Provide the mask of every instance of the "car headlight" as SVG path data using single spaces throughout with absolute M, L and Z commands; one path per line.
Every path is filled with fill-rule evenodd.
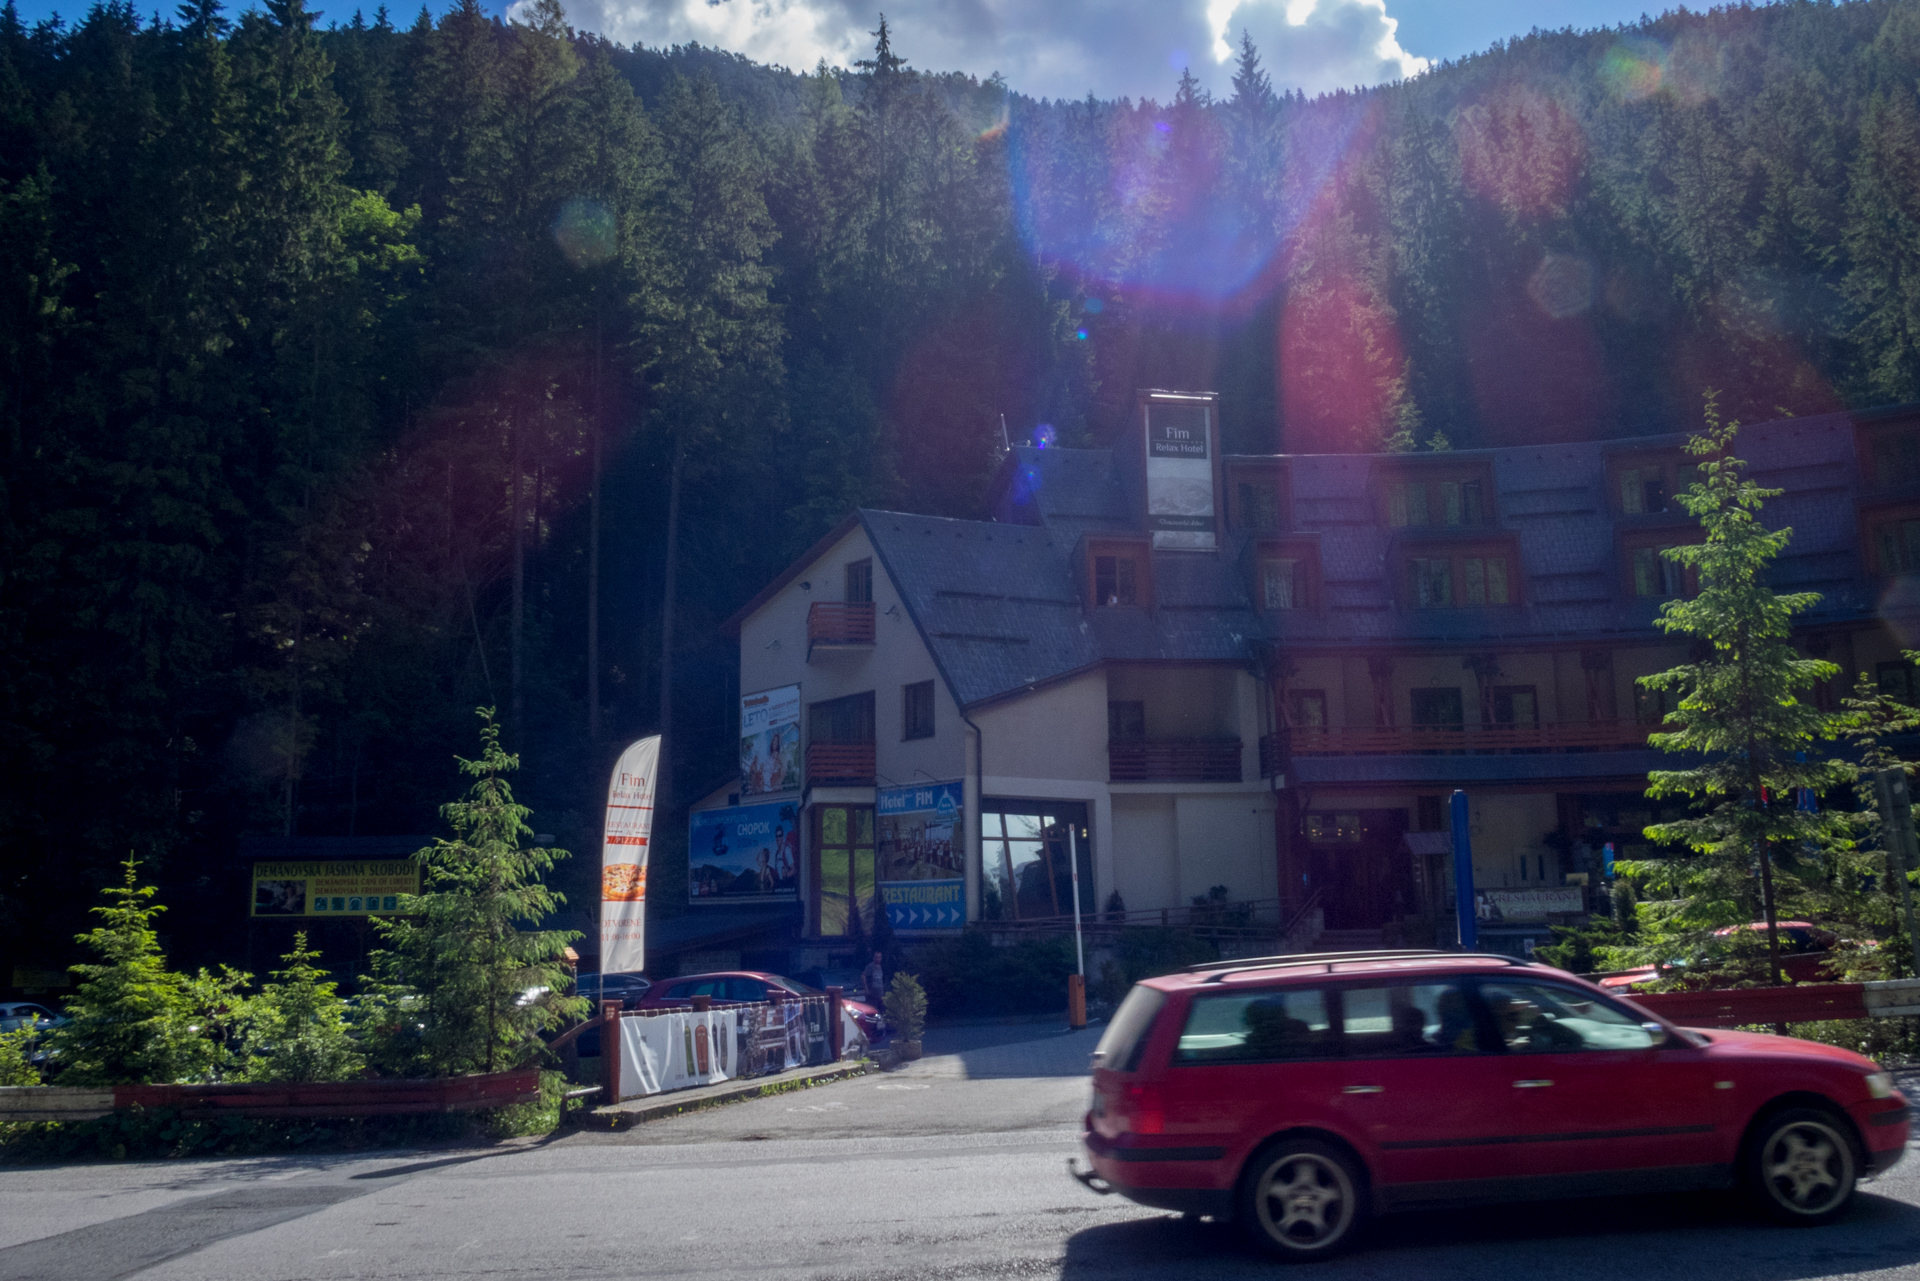
M 1895 1093 L 1893 1080 L 1890 1074 L 1883 1072 L 1878 1072 L 1867 1075 L 1866 1084 L 1871 1098 L 1878 1100 L 1891 1097 Z

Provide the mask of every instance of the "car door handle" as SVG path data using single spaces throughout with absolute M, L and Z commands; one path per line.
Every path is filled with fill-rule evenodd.
M 1351 1085 L 1343 1088 L 1343 1094 L 1351 1095 L 1376 1094 L 1384 1091 L 1384 1087 L 1376 1085 Z
M 1521 1079 L 1513 1082 L 1514 1087 L 1519 1089 L 1542 1088 L 1553 1086 L 1554 1082 L 1549 1079 Z

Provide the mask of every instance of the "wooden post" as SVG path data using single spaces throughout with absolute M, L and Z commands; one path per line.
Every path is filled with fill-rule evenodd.
M 1085 983 L 1084 974 L 1073 974 L 1068 976 L 1069 1021 L 1071 1029 L 1083 1029 L 1087 1025 Z
M 620 1102 L 621 1068 L 620 1021 L 622 1003 L 618 1001 L 602 1001 L 601 1051 L 603 1068 L 603 1083 L 609 1104 Z
M 844 1050 L 842 1029 L 843 989 L 838 986 L 830 986 L 826 989 L 827 997 L 828 1023 L 828 1039 L 832 1060 L 838 1062 Z
M 711 995 L 702 995 L 691 996 L 692 1008 L 694 1012 L 706 1012 L 710 1010 L 712 1003 Z

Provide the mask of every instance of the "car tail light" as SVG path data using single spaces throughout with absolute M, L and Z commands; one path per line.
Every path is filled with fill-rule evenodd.
M 1138 1134 L 1162 1134 L 1165 1127 L 1164 1095 L 1160 1086 L 1143 1084 L 1126 1087 L 1125 1119 L 1127 1128 Z

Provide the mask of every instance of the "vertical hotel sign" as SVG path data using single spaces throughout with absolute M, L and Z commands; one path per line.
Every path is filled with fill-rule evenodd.
M 1154 548 L 1212 550 L 1217 547 L 1212 414 L 1214 406 L 1211 396 L 1171 396 L 1155 394 L 1143 398 L 1147 524 Z
M 646 875 L 653 818 L 661 738 L 656 735 L 633 743 L 623 752 L 612 773 L 604 828 L 602 894 L 600 926 L 600 966 L 603 973 L 639 972 L 644 966 L 644 930 Z

